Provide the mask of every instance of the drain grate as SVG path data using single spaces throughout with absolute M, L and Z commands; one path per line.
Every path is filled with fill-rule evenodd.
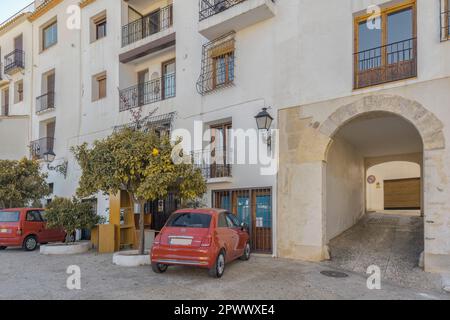
M 347 278 L 348 276 L 348 274 L 342 272 L 332 271 L 322 271 L 321 274 L 328 277 L 337 278 Z

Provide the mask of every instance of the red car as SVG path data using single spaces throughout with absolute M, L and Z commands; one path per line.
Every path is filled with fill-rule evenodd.
M 59 229 L 47 229 L 44 214 L 44 209 L 21 208 L 19 209 L 6 209 L 0 210 L 0 250 L 4 250 L 8 247 L 22 247 L 27 251 L 34 251 L 37 247 L 39 243 L 43 244 L 51 242 L 60 242 L 64 241 L 66 237 L 66 233 Z
M 152 270 L 157 273 L 164 273 L 170 265 L 194 266 L 209 269 L 209 274 L 213 277 L 220 278 L 224 274 L 225 264 L 239 258 L 247 261 L 250 257 L 250 248 L 249 235 L 245 224 L 241 224 L 236 216 L 224 210 L 216 209 L 185 209 L 177 211 L 170 217 L 165 226 L 155 239 L 151 252 Z

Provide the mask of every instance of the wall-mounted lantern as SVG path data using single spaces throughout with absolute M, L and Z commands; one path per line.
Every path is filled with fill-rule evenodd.
M 49 151 L 45 153 L 44 152 L 43 157 L 44 160 L 47 164 L 47 169 L 51 171 L 55 171 L 59 173 L 65 177 L 63 178 L 67 178 L 68 162 L 66 159 L 61 165 L 53 166 L 50 165 L 55 161 L 56 156 L 54 152 L 53 151 Z
M 274 119 L 268 112 L 268 108 L 263 108 L 261 112 L 256 115 L 255 117 L 257 124 L 258 130 L 267 132 L 266 133 L 266 142 L 270 150 L 272 143 L 271 133 L 270 130 L 271 126 Z

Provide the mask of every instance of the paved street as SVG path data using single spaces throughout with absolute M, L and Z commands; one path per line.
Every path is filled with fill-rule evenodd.
M 94 253 L 69 257 L 43 256 L 37 252 L 27 253 L 16 248 L 0 252 L 0 299 L 244 299 L 423 299 L 449 299 L 450 295 L 438 290 L 424 290 L 404 288 L 391 282 L 382 282 L 382 290 L 367 290 L 365 275 L 351 272 L 348 278 L 328 278 L 319 273 L 324 270 L 336 270 L 325 264 L 316 264 L 255 256 L 248 262 L 237 261 L 229 265 L 223 278 L 219 280 L 209 278 L 206 271 L 184 267 L 171 268 L 165 275 L 157 275 L 152 272 L 150 267 L 124 268 L 111 265 L 112 255 L 98 255 Z M 70 265 L 77 265 L 81 267 L 82 275 L 82 289 L 78 291 L 71 291 L 66 288 L 66 268 Z
M 330 246 L 332 260 L 326 263 L 332 266 L 360 273 L 364 273 L 370 265 L 376 265 L 380 267 L 383 279 L 391 281 L 405 287 L 420 289 L 441 289 L 441 277 L 435 274 L 425 273 L 419 266 L 419 258 L 424 249 L 423 219 L 418 212 L 404 212 L 391 212 L 369 213 L 356 225 L 331 241 Z

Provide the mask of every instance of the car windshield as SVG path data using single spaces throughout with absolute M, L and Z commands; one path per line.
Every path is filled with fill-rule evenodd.
M 0 222 L 18 222 L 19 220 L 20 213 L 19 212 L 1 211 L 0 212 Z
M 167 227 L 174 227 L 195 228 L 209 228 L 211 221 L 211 215 L 206 214 L 194 213 L 179 213 L 172 216 L 167 223 Z

